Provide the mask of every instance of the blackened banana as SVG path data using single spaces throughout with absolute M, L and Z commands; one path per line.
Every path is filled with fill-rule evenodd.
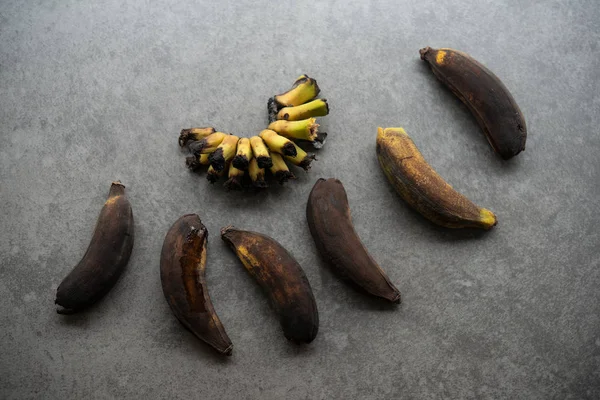
M 362 243 L 353 227 L 347 196 L 341 181 L 332 178 L 326 180 L 321 178 L 317 180 L 309 196 L 307 207 L 307 219 L 310 231 L 319 252 L 325 261 L 331 266 L 334 271 L 344 278 L 348 279 L 371 295 L 396 303 L 400 303 L 401 296 L 399 290 L 395 287 L 386 274 L 370 255 Z
M 317 335 L 319 322 L 317 307 L 312 290 L 303 270 L 294 258 L 275 240 L 265 235 L 254 232 L 240 230 L 230 226 L 221 229 L 221 237 L 231 247 L 250 274 L 258 283 L 269 298 L 277 313 L 286 338 L 295 342 L 311 343 Z
M 451 90 L 466 106 L 472 112 L 494 150 L 504 159 L 510 159 L 525 149 L 527 130 L 523 114 L 509 91 L 499 78 L 490 70 L 467 54 L 453 49 L 434 49 L 427 47 L 420 50 L 421 58 L 429 64 L 435 76 Z
M 197 214 L 187 214 L 178 219 L 171 227 L 165 237 L 161 253 L 160 270 L 161 281 L 164 295 L 173 313 L 180 322 L 197 337 L 211 346 L 222 354 L 231 355 L 233 346 L 220 320 L 215 311 L 209 296 L 205 275 L 207 254 L 207 244 L 208 232 Z
M 91 241 L 84 256 L 58 287 L 56 296 L 57 312 L 61 314 L 70 314 L 83 310 L 100 300 L 114 285 L 120 276 L 128 262 L 134 244 L 134 221 L 131 206 L 125 194 L 125 186 L 118 181 L 112 183 L 108 197 L 99 215 Z

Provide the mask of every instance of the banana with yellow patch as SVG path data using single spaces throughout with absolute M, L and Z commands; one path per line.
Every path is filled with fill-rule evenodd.
M 260 168 L 270 168 L 272 165 L 272 161 L 267 148 L 263 140 L 258 136 L 254 136 L 250 138 L 250 142 L 254 158 L 257 160 L 258 166 Z
M 219 145 L 215 151 L 210 154 L 209 159 L 211 165 L 216 171 L 220 171 L 224 169 L 226 165 L 228 165 L 235 156 L 239 137 L 232 135 L 227 135 Z
M 269 129 L 261 131 L 259 135 L 263 140 L 268 147 L 271 152 L 275 152 L 284 155 L 292 156 L 292 157 L 297 155 L 295 143 L 286 138 Z
M 376 151 L 381 168 L 392 185 L 405 201 L 424 216 L 436 224 L 450 228 L 463 228 L 470 227 L 486 229 L 491 229 L 497 222 L 496 216 L 489 210 L 477 206 L 464 196 L 452 188 L 425 160 L 411 139 L 402 128 L 378 128 Z
M 285 107 L 280 110 L 277 115 L 277 120 L 282 120 L 295 121 L 302 120 L 314 117 L 326 116 L 329 112 L 329 106 L 326 99 L 316 99 L 308 103 L 292 107 Z

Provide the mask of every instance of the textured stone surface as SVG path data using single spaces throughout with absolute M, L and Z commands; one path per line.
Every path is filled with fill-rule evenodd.
M 600 257 L 599 251 L 600 109 L 600 8 L 596 1 L 348 1 L 300 3 L 295 1 L 52 1 L 3 1 L 0 7 L 0 254 L 0 398 L 130 398 L 319 399 L 442 398 L 580 399 L 600 397 Z M 176 143 L 180 128 L 207 124 L 248 137 L 266 127 L 266 97 L 286 89 L 301 72 L 317 78 L 333 112 L 320 122 L 330 137 L 312 170 L 287 186 L 256 194 L 231 194 L 184 169 L 184 157 Z M 376 126 L 404 126 L 431 164 L 459 191 L 498 214 L 499 226 L 485 235 L 436 228 L 407 207 L 390 188 L 376 163 L 375 148 Z M 207 278 L 215 307 L 235 346 L 233 358 L 221 359 L 179 325 L 163 298 L 159 277 L 159 255 L 164 235 L 176 217 L 189 212 L 199 213 L 210 232 Z M 334 176 L 344 181 L 359 236 L 403 293 L 404 305 L 392 310 L 353 291 L 335 278 L 318 258 L 304 218 L 305 201 L 316 178 Z M 271 234 L 295 255 L 312 283 L 320 311 L 321 331 L 313 344 L 300 348 L 286 342 L 264 296 L 219 238 L 219 228 L 231 224 Z M 472 54 L 502 78 L 521 107 L 530 129 L 526 152 L 506 163 L 494 155 L 468 110 L 437 82 L 417 52 L 426 45 L 457 48 Z M 111 181 L 120 178 L 127 186 L 136 221 L 136 243 L 126 272 L 108 296 L 87 313 L 66 318 L 54 313 L 55 287 L 83 255 Z

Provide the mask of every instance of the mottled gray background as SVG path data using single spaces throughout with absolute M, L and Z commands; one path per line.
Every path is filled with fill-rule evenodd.
M 591 399 L 600 397 L 599 151 L 600 7 L 596 1 L 344 1 L 299 3 L 295 1 L 4 1 L 0 6 L 0 175 L 1 179 L 0 364 L 0 397 L 8 399 L 123 398 L 323 399 L 444 398 L 487 399 Z M 261 193 L 231 194 L 186 170 L 176 139 L 181 128 L 207 124 L 248 137 L 266 127 L 266 97 L 287 89 L 301 72 L 317 78 L 333 112 L 320 122 L 330 138 L 311 171 L 288 185 Z M 437 228 L 409 209 L 388 185 L 375 159 L 376 126 L 404 126 L 433 166 L 459 191 L 498 214 L 499 226 L 484 235 Z M 199 212 L 210 233 L 207 278 L 215 307 L 235 346 L 233 358 L 223 359 L 181 327 L 164 301 L 159 278 L 159 253 L 166 230 L 181 214 Z M 305 204 L 311 186 L 318 177 L 336 177 L 344 181 L 358 234 L 403 293 L 404 305 L 390 309 L 355 292 L 335 278 L 318 258 L 305 221 Z M 317 298 L 321 321 L 319 336 L 311 345 L 299 348 L 287 342 L 264 296 L 217 234 L 227 223 L 268 233 L 287 247 L 305 269 Z M 458 48 L 471 54 L 501 76 L 521 107 L 530 129 L 526 152 L 506 163 L 495 156 L 468 110 L 443 87 L 419 58 L 418 49 L 425 46 Z M 84 253 L 111 181 L 120 178 L 127 186 L 136 221 L 136 243 L 127 270 L 109 295 L 89 312 L 67 318 L 54 313 L 55 288 Z

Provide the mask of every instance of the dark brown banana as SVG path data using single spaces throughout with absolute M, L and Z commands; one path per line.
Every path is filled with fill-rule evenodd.
M 58 287 L 56 296 L 57 312 L 61 314 L 71 314 L 83 310 L 100 300 L 114 285 L 120 276 L 128 262 L 134 244 L 134 221 L 130 204 L 125 194 L 125 186 L 118 181 L 112 183 L 108 197 L 99 215 L 91 241 L 83 258 L 67 276 Z
M 317 335 L 319 322 L 316 302 L 309 283 L 302 269 L 295 259 L 275 240 L 259 233 L 240 230 L 230 226 L 221 229 L 221 237 L 231 247 L 243 264 L 246 269 L 255 279 L 269 298 L 277 313 L 286 338 L 295 342 L 311 343 Z
M 472 112 L 494 150 L 504 159 L 510 159 L 525 149 L 527 130 L 524 117 L 510 92 L 498 77 L 490 70 L 467 54 L 453 49 L 434 49 L 427 47 L 420 50 L 421 58 L 429 64 L 435 76 L 451 90 L 466 106 Z
M 187 214 L 178 219 L 169 230 L 164 241 L 161 254 L 160 273 L 164 295 L 173 313 L 180 322 L 197 337 L 211 346 L 222 354 L 231 355 L 233 346 L 220 320 L 215 311 L 210 298 L 205 277 L 208 232 L 197 214 Z
M 317 180 L 309 196 L 307 207 L 307 219 L 310 231 L 320 254 L 333 270 L 344 278 L 348 279 L 371 295 L 396 303 L 400 303 L 401 297 L 399 290 L 394 286 L 386 274 L 370 255 L 365 248 L 353 227 L 347 196 L 342 183 L 336 179 L 321 179 Z

